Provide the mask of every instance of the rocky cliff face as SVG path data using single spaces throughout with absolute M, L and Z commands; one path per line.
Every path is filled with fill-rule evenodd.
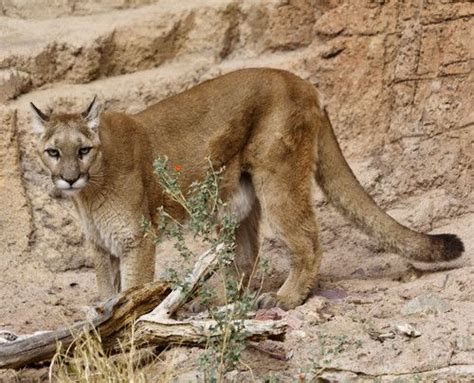
M 38 306 L 21 311 L 24 319 L 18 328 L 29 328 L 33 319 L 43 312 L 39 304 L 47 305 L 67 316 L 79 315 L 77 307 L 90 299 L 92 288 L 85 286 L 82 294 L 65 292 L 70 275 L 83 275 L 88 284 L 94 285 L 89 271 L 66 272 L 90 265 L 72 206 L 67 200 L 54 200 L 48 195 L 50 188 L 48 177 L 39 165 L 34 153 L 34 137 L 30 129 L 28 103 L 33 100 L 39 107 L 65 111 L 82 109 L 96 93 L 109 110 L 136 112 L 157 101 L 215 76 L 238 68 L 267 66 L 287 69 L 312 82 L 319 88 L 348 161 L 367 190 L 398 219 L 414 228 L 427 231 L 447 224 L 458 217 L 470 217 L 465 222 L 472 224 L 474 196 L 472 191 L 474 124 L 474 5 L 471 1 L 255 0 L 156 0 L 46 1 L 6 0 L 0 4 L 0 134 L 0 265 L 11 288 L 0 291 L 2 302 L 18 295 L 25 301 L 39 300 Z M 339 236 L 340 232 L 364 242 L 364 238 L 350 229 L 317 198 L 323 220 L 323 240 L 327 249 L 349 246 Z M 10 307 L 0 317 L 13 326 L 18 312 Z M 322 265 L 328 275 L 347 276 L 347 270 Z M 63 297 L 59 305 L 51 295 Z M 18 283 L 18 274 L 25 280 Z

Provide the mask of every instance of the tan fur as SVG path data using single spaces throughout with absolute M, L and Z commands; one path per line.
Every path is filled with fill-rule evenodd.
M 241 223 L 237 231 L 239 266 L 247 275 L 258 253 L 258 229 L 261 216 L 266 218 L 274 232 L 291 253 L 291 266 L 288 277 L 277 293 L 264 295 L 260 300 L 261 306 L 278 305 L 287 309 L 300 305 L 316 282 L 322 255 L 318 237 L 318 226 L 312 204 L 313 186 L 315 178 L 332 201 L 357 223 L 389 249 L 418 260 L 431 261 L 451 259 L 461 255 L 463 245 L 454 235 L 430 236 L 414 232 L 396 222 L 378 208 L 356 180 L 341 153 L 326 112 L 321 108 L 315 88 L 307 82 L 287 72 L 269 69 L 249 69 L 231 73 L 203 83 L 187 91 L 164 100 L 137 114 L 103 113 L 97 130 L 98 107 L 94 102 L 85 113 L 47 116 L 36 109 L 35 118 L 45 128 L 38 145 L 40 156 L 56 184 L 64 186 L 61 176 L 71 181 L 78 177 L 86 182 L 84 186 L 68 193 L 72 195 L 85 232 L 95 254 L 98 286 L 103 298 L 107 297 L 120 290 L 152 280 L 154 267 L 154 245 L 141 233 L 140 224 L 142 216 L 156 223 L 158 207 L 162 205 L 174 216 L 182 214 L 180 208 L 163 196 L 152 170 L 153 160 L 158 156 L 167 155 L 172 164 L 181 166 L 184 188 L 203 174 L 209 155 L 215 168 L 226 167 L 221 187 L 222 195 L 239 215 Z M 61 151 L 61 158 L 54 159 L 44 151 L 51 147 Z M 93 147 L 81 160 L 77 154 L 80 147 Z

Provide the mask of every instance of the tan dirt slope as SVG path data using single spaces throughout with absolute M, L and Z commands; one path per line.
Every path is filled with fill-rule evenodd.
M 414 269 L 402 258 L 384 252 L 329 207 L 319 192 L 315 197 L 325 253 L 319 286 L 304 305 L 288 313 L 292 328 L 283 347 L 293 356 L 287 361 L 276 360 L 254 350 L 245 352 L 244 360 L 253 372 L 242 366 L 227 377 L 231 381 L 248 381 L 276 377 L 281 381 L 312 380 L 319 374 L 335 381 L 378 377 L 384 381 L 403 379 L 474 381 L 474 195 L 473 191 L 474 119 L 474 5 L 471 1 L 257 0 L 63 0 L 47 1 L 7 0 L 0 2 L 0 218 L 0 328 L 22 333 L 55 328 L 83 317 L 82 308 L 96 297 L 95 281 L 77 219 L 69 201 L 51 198 L 48 176 L 39 165 L 34 152 L 34 138 L 29 125 L 28 104 L 33 100 L 39 107 L 67 111 L 84 107 L 96 93 L 109 110 L 134 112 L 205 80 L 238 68 L 266 66 L 288 69 L 318 85 L 347 159 L 366 189 L 391 215 L 416 230 L 457 233 L 466 244 L 466 256 L 452 269 L 426 273 Z M 166 355 L 166 362 L 148 371 L 151 378 L 174 363 L 177 380 L 196 380 L 197 350 L 184 350 Z M 278 285 L 285 273 L 285 256 L 268 232 L 263 247 L 272 264 L 273 284 Z M 377 334 L 387 334 L 397 325 L 411 323 L 422 335 L 413 339 L 397 333 L 383 340 Z M 156 275 L 161 275 L 166 259 L 159 258 Z M 157 256 L 169 253 L 172 246 L 164 243 Z M 2 372 L 0 378 L 10 379 L 14 372 Z

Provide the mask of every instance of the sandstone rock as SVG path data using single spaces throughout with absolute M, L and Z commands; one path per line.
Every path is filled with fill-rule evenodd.
M 29 75 L 25 72 L 13 69 L 0 69 L 0 103 L 4 103 L 8 101 L 27 91 L 31 83 Z
M 284 2 L 269 11 L 269 29 L 267 33 L 268 45 L 271 50 L 281 50 L 294 49 L 300 47 L 309 45 L 314 39 L 313 32 L 313 26 L 316 19 L 315 4 L 315 0 L 310 0 L 302 1 L 298 1 Z
M 109 11 L 115 9 L 131 8 L 143 4 L 148 4 L 153 2 L 153 0 L 108 0 L 104 1 L 88 0 L 82 0 L 78 2 L 72 2 L 69 0 L 35 0 L 34 7 L 30 0 L 4 0 L 0 5 L 0 15 L 2 14 L 11 17 L 42 19 L 53 18 L 70 15 L 81 15 L 99 12 Z
M 29 241 L 31 234 L 33 230 L 30 212 L 30 202 L 26 194 L 22 180 L 22 170 L 20 166 L 20 156 L 18 138 L 18 128 L 17 124 L 16 111 L 2 107 L 0 107 L 0 125 L 2 132 L 0 135 L 0 255 L 0 265 L 4 273 L 10 272 L 10 266 L 19 259 L 15 259 L 28 251 Z
M 434 314 L 443 313 L 450 310 L 450 306 L 443 300 L 435 295 L 430 294 L 419 296 L 413 299 L 408 302 L 402 307 L 401 312 L 404 315 L 409 315 L 422 313 L 427 314 Z
M 347 383 L 355 381 L 358 379 L 358 375 L 356 373 L 348 371 L 346 372 L 336 372 L 338 371 L 330 372 L 326 372 L 324 371 L 317 377 L 322 379 L 326 382 L 334 383 L 333 382 Z
M 459 351 L 474 351 L 474 340 L 473 336 L 461 336 L 456 338 L 456 349 Z
M 0 43 L 5 47 L 0 52 L 0 65 L 20 69 L 29 73 L 34 87 L 38 87 L 44 84 L 65 80 L 76 83 L 86 83 L 98 78 L 112 76 L 157 67 L 166 60 L 188 55 L 199 55 L 206 58 L 219 57 L 229 53 L 231 49 L 229 39 L 235 26 L 234 18 L 238 13 L 234 5 L 235 12 L 230 12 L 228 6 L 236 3 L 230 0 L 221 1 L 209 7 L 206 2 L 201 0 L 201 7 L 194 1 L 187 0 L 177 3 L 169 1 L 162 2 L 158 5 L 121 12 L 88 15 L 81 18 L 72 18 L 61 24 L 59 34 L 57 20 L 44 20 L 38 21 L 24 20 L 20 22 L 7 18 L 3 21 L 8 32 L 0 37 Z M 35 29 L 35 39 L 30 38 L 31 29 Z M 15 44 L 11 44 L 12 39 L 16 40 Z

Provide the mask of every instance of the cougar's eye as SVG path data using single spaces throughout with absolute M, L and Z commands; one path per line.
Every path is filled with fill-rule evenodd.
M 88 154 L 92 148 L 90 147 L 82 147 L 84 148 L 80 148 L 78 152 L 79 156 L 84 156 Z
M 60 153 L 59 152 L 57 149 L 46 149 L 46 152 L 50 157 L 54 158 L 58 158 L 60 157 Z

